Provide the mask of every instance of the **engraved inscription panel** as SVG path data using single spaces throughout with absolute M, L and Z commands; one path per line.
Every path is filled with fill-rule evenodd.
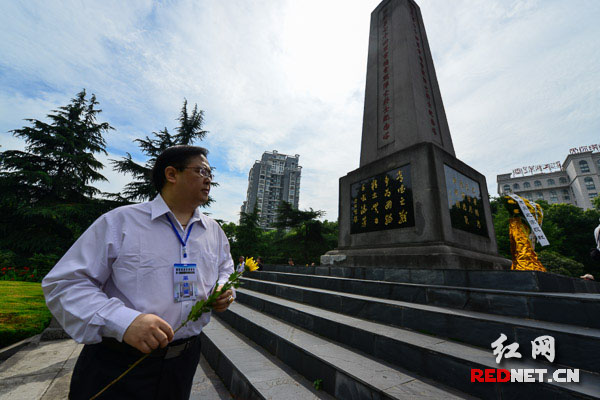
M 483 236 L 488 237 L 488 233 L 479 183 L 448 166 L 444 164 L 446 182 L 448 203 L 452 227 L 458 229 Z
M 355 183 L 351 185 L 351 234 L 376 231 L 409 227 L 415 226 L 413 199 L 410 164 L 400 167 Z

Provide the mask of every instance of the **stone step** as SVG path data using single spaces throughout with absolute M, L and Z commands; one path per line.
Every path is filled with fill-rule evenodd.
M 391 326 L 428 334 L 479 347 L 491 352 L 491 344 L 499 338 L 502 333 L 515 342 L 522 344 L 520 348 L 522 353 L 531 354 L 531 343 L 535 338 L 546 335 L 554 336 L 556 354 L 554 364 L 596 372 L 600 372 L 600 330 L 553 323 L 486 314 L 482 313 L 394 301 L 375 299 L 357 295 L 341 295 L 339 300 L 329 292 L 315 291 L 315 295 L 304 298 L 302 304 L 286 300 L 286 290 L 280 290 L 275 298 L 264 293 L 251 290 L 246 286 L 238 289 L 237 300 L 258 310 L 293 323 L 310 330 L 315 318 L 322 312 L 328 315 L 333 311 L 370 321 Z M 353 337 L 352 329 L 346 334 L 341 332 L 349 327 L 340 325 L 334 328 L 341 336 Z M 314 299 L 319 299 L 318 303 L 313 304 Z
M 465 394 L 392 365 L 384 361 L 378 360 L 314 334 L 262 313 L 236 302 L 224 313 L 218 314 L 218 318 L 261 346 L 310 381 L 322 379 L 322 390 L 339 399 L 404 399 L 411 398 L 438 399 L 443 398 L 456 399 L 473 397 Z
M 522 350 L 523 359 L 517 361 L 504 359 L 497 365 L 491 348 L 486 350 L 463 344 L 452 342 L 431 336 L 336 313 L 259 293 L 253 295 L 248 289 L 238 289 L 238 300 L 261 308 L 252 311 L 237 304 L 221 316 L 234 327 L 296 367 L 301 368 L 310 380 L 319 375 L 334 376 L 321 365 L 302 361 L 303 352 L 313 352 L 315 357 L 323 357 L 334 365 L 342 359 L 344 363 L 355 362 L 352 354 L 362 354 L 374 361 L 389 363 L 387 369 L 404 368 L 403 373 L 434 379 L 440 388 L 447 386 L 480 398 L 524 399 L 533 398 L 589 399 L 600 397 L 600 375 L 579 370 L 580 383 L 541 382 L 537 383 L 470 383 L 471 368 L 486 369 L 504 368 L 509 369 L 547 369 L 550 377 L 557 368 L 552 364 L 533 360 Z M 389 377 L 389 372 L 384 373 L 361 362 L 354 369 L 363 374 L 362 381 L 367 383 L 374 379 L 382 379 L 377 375 L 369 376 L 368 371 L 378 371 L 383 376 Z M 341 344 L 348 353 L 343 355 L 330 349 L 332 342 L 323 345 L 313 340 L 315 334 Z M 404 394 L 399 398 L 421 398 Z M 364 398 L 371 398 L 372 393 L 365 393 Z M 298 347 L 293 351 L 289 350 L 289 345 Z M 265 317 L 270 314 L 279 318 Z M 349 396 L 342 396 L 338 398 L 352 398 Z
M 234 397 L 242 399 L 288 399 L 292 400 L 317 399 L 333 399 L 326 392 L 315 390 L 310 382 L 243 336 L 234 332 L 225 324 L 216 318 L 212 318 L 210 323 L 203 328 L 201 336 L 202 346 L 202 354 L 208 363 L 221 379 Z
M 259 271 L 242 278 L 245 282 L 273 282 L 298 286 L 288 291 L 301 291 L 301 286 L 332 291 L 357 294 L 386 299 L 439 306 L 516 317 L 581 326 L 596 329 L 600 329 L 600 294 L 581 293 L 577 294 L 561 293 L 544 293 L 471 288 L 421 284 L 414 284 L 366 280 L 312 275 Z
M 209 365 L 204 356 L 201 356 L 193 380 L 189 400 L 211 400 L 215 399 L 226 400 L 230 400 L 234 399 L 219 377 Z M 66 398 L 66 396 L 61 398 L 62 399 Z
M 583 280 L 584 279 L 568 277 L 556 274 L 536 271 L 516 271 L 433 269 L 385 268 L 365 267 L 320 266 L 314 267 L 279 265 L 266 265 L 261 269 L 265 271 L 342 277 L 360 279 L 392 282 L 426 284 L 505 290 L 528 291 L 572 293 L 600 293 L 600 282 Z

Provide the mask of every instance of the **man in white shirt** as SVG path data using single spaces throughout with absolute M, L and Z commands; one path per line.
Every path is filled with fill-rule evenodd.
M 595 228 L 594 233 L 594 237 L 597 245 L 597 249 L 600 250 L 600 224 Z
M 236 271 L 239 272 L 243 272 L 245 268 L 245 261 L 244 256 L 240 256 L 238 260 L 238 264 L 236 267 Z
M 165 150 L 157 159 L 153 171 L 153 182 L 159 194 L 153 201 L 118 208 L 103 215 L 89 227 L 43 280 L 42 285 L 49 309 L 70 336 L 77 341 L 85 344 L 74 370 L 69 398 L 87 400 L 123 372 L 144 353 L 152 354 L 100 397 L 110 399 L 152 398 L 161 399 L 189 399 L 192 381 L 200 355 L 199 334 L 210 318 L 209 312 L 173 334 L 186 318 L 196 300 L 205 299 L 214 288 L 216 282 L 223 285 L 234 270 L 227 239 L 219 225 L 197 209 L 208 200 L 212 177 L 206 149 L 194 146 L 176 146 Z M 229 290 L 218 298 L 213 310 L 223 312 L 231 303 L 235 295 Z

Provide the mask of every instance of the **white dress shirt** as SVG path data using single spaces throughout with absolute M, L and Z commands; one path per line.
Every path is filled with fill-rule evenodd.
M 68 334 L 79 343 L 98 343 L 105 337 L 113 337 L 120 341 L 131 322 L 141 313 L 150 313 L 161 316 L 175 331 L 187 317 L 194 301 L 174 302 L 173 270 L 175 263 L 196 263 L 199 277 L 199 299 L 206 299 L 217 282 L 225 283 L 234 269 L 228 241 L 223 231 L 215 221 L 196 210 L 184 230 L 159 194 L 153 201 L 120 207 L 101 216 L 87 229 L 42 281 L 42 286 L 49 309 Z M 211 313 L 205 313 L 198 321 L 189 323 L 176 334 L 174 340 L 199 334 L 203 326 L 209 322 Z M 183 257 L 182 246 L 167 218 L 168 214 L 183 240 L 192 228 L 187 244 L 187 258 Z
M 600 250 L 600 225 L 599 225 L 595 228 L 594 233 L 594 237 L 597 244 L 597 249 Z

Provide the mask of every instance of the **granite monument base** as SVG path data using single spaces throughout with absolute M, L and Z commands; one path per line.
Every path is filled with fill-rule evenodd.
M 437 245 L 428 244 L 421 246 L 413 244 L 408 246 L 357 249 L 359 248 L 333 250 L 321 256 L 321 265 L 356 267 L 400 268 L 431 269 L 509 270 L 511 266 L 511 261 L 505 258 L 493 255 L 487 255 L 443 244 Z
M 356 169 L 340 179 L 339 216 L 339 240 L 337 249 L 327 253 L 321 263 L 352 266 L 383 266 L 413 268 L 490 269 L 506 269 L 511 263 L 498 255 L 485 177 L 434 143 L 420 143 L 401 150 Z

